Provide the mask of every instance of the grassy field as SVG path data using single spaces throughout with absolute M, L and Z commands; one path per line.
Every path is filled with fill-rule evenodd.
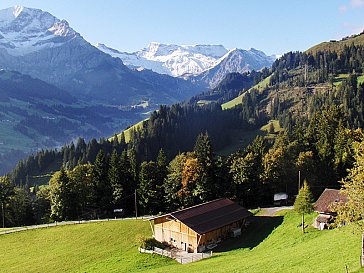
M 249 131 L 243 130 L 231 130 L 229 134 L 231 144 L 217 151 L 217 154 L 225 156 L 228 156 L 233 153 L 239 150 L 248 146 L 258 136 L 263 136 L 268 139 L 274 138 L 284 129 L 280 127 L 278 120 L 270 120 L 267 124 L 256 130 Z M 273 125 L 274 132 L 269 132 L 271 122 Z
M 2 272 L 114 272 L 125 272 L 142 271 L 162 265 L 173 264 L 175 262 L 163 257 L 139 254 L 137 250 L 137 238 L 138 234 L 150 234 L 150 228 L 148 222 L 133 220 L 126 221 L 116 221 L 68 226 L 64 226 L 38 230 L 33 230 L 0 236 L 0 244 L 5 251 L 0 252 L 0 267 Z
M 243 93 L 243 94 L 221 105 L 223 110 L 230 109 L 242 103 L 242 99 L 245 93 Z M 256 90 L 263 91 L 269 84 L 269 83 L 271 76 L 269 76 L 251 88 L 246 92 L 249 92 L 253 89 L 258 89 Z
M 14 228 L 12 228 L 0 228 L 0 232 L 10 230 Z
M 360 75 L 362 76 L 358 76 L 357 81 L 358 81 L 358 85 L 364 83 L 364 75 Z
M 334 80 L 334 86 L 338 86 L 345 80 L 349 77 L 349 74 L 340 74 L 336 76 Z M 359 75 L 357 78 L 357 82 L 358 86 L 364 82 L 364 75 Z
M 241 238 L 224 242 L 214 254 L 212 258 L 185 265 L 181 265 L 174 261 L 167 258 L 154 255 L 137 253 L 137 236 L 151 234 L 149 223 L 138 220 L 115 221 L 59 227 L 37 230 L 33 230 L 0 236 L 0 244 L 5 251 L 0 252 L 0 269 L 5 272 L 306 272 L 345 272 L 345 264 L 350 272 L 359 271 L 359 259 L 361 248 L 361 236 L 345 229 L 320 231 L 310 228 L 304 236 L 300 232 L 300 216 L 292 212 L 288 212 L 276 217 L 256 216 L 254 221 Z M 310 215 L 307 219 L 312 222 L 314 215 Z

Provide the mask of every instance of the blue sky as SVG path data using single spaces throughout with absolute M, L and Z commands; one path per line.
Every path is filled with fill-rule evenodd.
M 37 8 L 48 11 L 60 19 L 66 19 L 74 29 L 82 34 L 84 38 L 93 44 L 100 42 L 123 51 L 135 51 L 146 46 L 153 41 L 157 42 L 181 44 L 222 44 L 229 49 L 235 47 L 245 49 L 253 47 L 262 50 L 268 54 L 279 54 L 294 50 L 304 50 L 322 41 L 333 39 L 339 39 L 344 36 L 359 32 L 364 29 L 364 0 L 307 0 L 303 1 L 285 0 L 263 0 L 259 1 L 231 0 L 187 0 L 181 1 L 161 0 L 22 0 L 0 0 L 0 9 L 18 5 Z

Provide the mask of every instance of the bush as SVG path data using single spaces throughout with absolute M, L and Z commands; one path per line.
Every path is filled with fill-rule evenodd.
M 164 249 L 164 245 L 160 242 L 153 238 L 150 238 L 140 237 L 138 240 L 140 244 L 140 247 L 147 250 L 151 250 L 155 247 L 161 248 Z

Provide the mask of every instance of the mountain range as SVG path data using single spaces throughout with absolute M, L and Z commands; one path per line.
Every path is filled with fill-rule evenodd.
M 103 44 L 99 43 L 95 46 L 100 50 L 114 57 L 122 60 L 124 64 L 131 68 L 137 69 L 142 68 L 148 69 L 161 74 L 165 74 L 176 77 L 182 77 L 188 79 L 193 79 L 194 82 L 204 83 L 213 89 L 228 73 L 235 72 L 243 73 L 253 70 L 259 70 L 265 67 L 270 67 L 276 58 L 276 56 L 268 56 L 263 52 L 252 48 L 248 50 L 239 49 L 235 48 L 230 50 L 221 45 L 183 45 L 165 44 L 153 42 L 147 47 L 132 53 L 122 52 L 116 49 L 110 48 Z
M 60 20 L 47 12 L 37 9 L 32 9 L 18 6 L 0 11 L 0 68 L 16 71 L 42 80 L 59 88 L 66 90 L 78 98 L 122 105 L 128 105 L 137 103 L 148 98 L 155 104 L 176 102 L 198 92 L 199 88 L 188 81 L 181 79 L 143 71 L 130 70 L 118 59 L 113 58 L 99 50 L 86 41 L 81 35 L 71 28 L 66 20 Z
M 148 48 L 132 53 L 123 53 L 108 48 L 100 44 L 95 47 L 83 38 L 81 34 L 72 28 L 66 20 L 61 20 L 46 11 L 19 6 L 0 10 L 0 132 L 0 173 L 8 169 L 3 163 L 15 163 L 25 153 L 33 152 L 42 148 L 57 147 L 80 136 L 89 139 L 94 137 L 109 136 L 138 121 L 145 118 L 145 113 L 155 109 L 161 104 L 170 104 L 185 100 L 214 86 L 230 72 L 244 72 L 253 69 L 258 70 L 271 65 L 274 59 L 257 50 L 228 50 L 220 45 L 208 45 L 182 46 L 151 43 Z

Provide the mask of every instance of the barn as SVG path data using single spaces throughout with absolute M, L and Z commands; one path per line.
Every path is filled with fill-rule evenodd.
M 342 195 L 339 190 L 333 189 L 328 189 L 326 188 L 322 194 L 320 196 L 316 202 L 314 206 L 315 211 L 319 213 L 313 224 L 316 229 L 322 230 L 328 228 L 330 223 L 334 221 L 337 214 L 336 213 L 333 208 L 336 202 L 337 203 L 343 203 L 347 202 L 347 200 L 346 196 Z
M 242 227 L 247 224 L 247 219 L 252 215 L 249 211 L 227 198 L 222 198 L 205 203 L 149 219 L 154 222 L 151 225 L 154 238 L 161 242 L 189 252 L 202 252 L 224 239 L 230 236 L 236 236 L 240 235 Z

